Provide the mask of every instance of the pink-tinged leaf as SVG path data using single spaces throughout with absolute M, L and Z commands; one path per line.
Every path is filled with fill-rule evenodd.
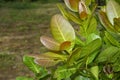
M 110 22 L 109 21 L 105 13 L 106 12 L 100 11 L 99 12 L 99 16 L 98 14 L 100 21 L 105 28 L 109 31 L 116 32 L 114 28 Z
M 65 61 L 63 60 L 68 59 L 62 55 L 60 55 L 55 53 L 49 52 L 42 54 L 38 54 L 28 55 L 34 58 L 34 61 L 35 63 L 44 67 L 49 67 L 54 66 L 60 62 Z
M 58 42 L 51 38 L 46 36 L 41 36 L 40 39 L 41 43 L 47 48 L 50 50 L 57 51 L 59 51 L 60 44 Z
M 82 0 L 79 2 L 79 14 L 81 19 L 86 19 L 88 15 L 88 11 L 84 1 Z
M 56 61 L 52 59 L 48 58 L 50 59 L 43 58 L 45 59 L 36 59 L 34 60 L 36 64 L 40 65 L 44 67 L 49 67 L 54 66 L 61 61 Z
M 65 3 L 68 8 L 73 11 L 77 12 L 78 10 L 78 5 L 80 0 L 64 0 Z
M 71 43 L 70 41 L 67 41 L 63 42 L 60 46 L 60 50 L 67 50 L 69 47 L 70 49 Z

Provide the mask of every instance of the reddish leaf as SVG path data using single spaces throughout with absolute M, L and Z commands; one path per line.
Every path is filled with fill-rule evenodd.
M 60 44 L 58 42 L 51 38 L 46 36 L 42 36 L 41 38 L 40 36 L 40 40 L 43 45 L 50 50 L 57 51 L 59 51 Z

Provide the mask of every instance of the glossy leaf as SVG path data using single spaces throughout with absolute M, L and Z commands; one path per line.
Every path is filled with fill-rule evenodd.
M 58 14 L 56 15 L 54 15 L 51 20 L 51 31 L 54 37 L 57 41 L 61 43 L 65 41 L 71 41 L 71 42 L 75 40 L 75 34 L 74 29 L 73 29 L 71 24 L 65 19 L 60 15 Z
M 84 1 L 82 0 L 79 2 L 79 14 L 81 19 L 86 19 L 88 17 L 88 13 L 87 8 Z
M 120 18 L 114 18 L 114 26 L 117 32 L 118 31 L 120 34 Z
M 106 29 L 106 30 L 114 32 L 116 32 L 114 28 L 110 22 L 109 21 L 105 13 L 106 12 L 100 11 L 99 12 L 99 16 L 98 14 L 101 24 L 102 22 L 102 24 Z
M 93 34 L 88 35 L 86 42 L 87 44 L 96 39 L 101 39 L 99 35 L 94 34 L 96 33 L 91 33 Z
M 38 65 L 34 63 L 34 58 L 29 56 L 24 56 L 23 59 L 24 64 L 32 71 L 35 73 L 40 73 L 40 71 L 41 67 Z
M 92 80 L 90 78 L 79 75 L 79 76 L 76 77 L 75 80 Z
M 109 40 L 112 45 L 119 47 L 120 46 L 119 43 L 110 33 L 106 32 L 105 31 L 105 35 L 108 40 Z
M 112 25 L 113 25 L 113 19 L 116 18 L 120 17 L 120 12 L 119 8 L 120 10 L 120 5 L 114 0 L 109 0 L 109 1 L 106 7 L 107 15 L 108 18 Z
M 100 62 L 111 61 L 110 57 L 114 56 L 114 55 L 120 50 L 116 47 L 111 46 L 107 48 L 101 52 L 98 56 L 95 61 L 99 63 Z
M 60 45 L 58 42 L 51 38 L 46 36 L 41 36 L 40 39 L 41 43 L 47 48 L 50 50 L 57 51 L 59 51 Z
M 77 12 L 78 10 L 78 4 L 80 0 L 64 0 L 65 3 L 68 8 L 73 11 Z

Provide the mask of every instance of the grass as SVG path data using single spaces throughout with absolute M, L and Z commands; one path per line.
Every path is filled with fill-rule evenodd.
M 33 3 L 31 3 L 30 8 L 19 8 L 9 7 L 11 3 L 4 4 L 2 5 L 5 5 L 0 8 L 0 45 L 0 72 L 3 72 L 2 74 L 0 73 L 0 80 L 16 80 L 14 79 L 18 76 L 23 76 L 27 73 L 28 76 L 32 75 L 31 74 L 27 68 L 26 68 L 22 62 L 22 56 L 26 54 L 31 54 L 38 53 L 38 54 L 46 50 L 45 49 L 44 47 L 41 47 L 42 45 L 39 40 L 39 37 L 42 35 L 49 35 L 50 32 L 49 29 L 50 18 L 55 14 L 58 13 L 58 9 L 57 9 L 55 4 L 54 3 L 44 4 L 39 3 L 35 2 Z M 12 3 L 14 5 L 16 5 L 16 3 Z M 31 5 L 33 6 L 35 7 L 31 7 Z M 7 74 L 7 78 L 6 76 Z

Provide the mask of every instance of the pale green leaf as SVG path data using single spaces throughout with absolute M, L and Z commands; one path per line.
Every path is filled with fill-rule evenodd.
M 99 71 L 99 67 L 98 66 L 94 66 L 90 68 L 91 73 L 92 73 L 95 78 L 95 80 L 100 80 L 98 79 Z
M 120 5 L 114 0 L 109 0 L 106 7 L 107 15 L 108 18 L 112 25 L 113 25 L 113 19 L 116 18 L 120 17 L 120 12 L 119 8 L 120 10 Z
M 57 41 L 61 43 L 65 41 L 71 41 L 71 42 L 75 40 L 75 33 L 73 28 L 71 24 L 65 19 L 60 15 L 58 14 L 56 15 L 54 15 L 51 20 L 51 31 L 54 37 Z

